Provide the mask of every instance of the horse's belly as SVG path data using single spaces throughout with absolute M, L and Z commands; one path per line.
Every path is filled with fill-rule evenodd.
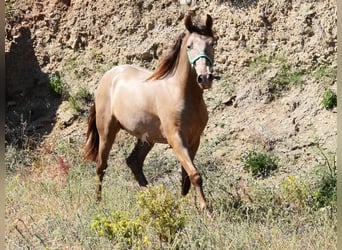
M 138 119 L 130 118 L 129 120 L 123 119 L 118 119 L 123 129 L 125 130 L 132 135 L 144 141 L 152 143 L 167 143 L 167 141 L 161 128 L 160 120 L 156 117 L 145 115 L 142 119 Z

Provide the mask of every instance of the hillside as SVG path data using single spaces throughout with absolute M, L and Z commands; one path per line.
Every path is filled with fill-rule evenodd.
M 215 62 L 215 75 L 220 78 L 205 95 L 210 115 L 210 121 L 203 140 L 215 137 L 229 145 L 217 147 L 217 157 L 228 156 L 224 162 L 228 168 L 235 167 L 242 154 L 249 149 L 259 148 L 271 151 L 282 159 L 290 172 L 302 169 L 305 173 L 316 161 L 314 149 L 317 143 L 334 153 L 336 145 L 336 111 L 326 111 L 320 102 L 326 89 L 336 89 L 336 10 L 334 1 L 279 3 L 253 2 L 242 5 L 225 3 L 204 3 L 191 6 L 181 5 L 176 1 L 161 1 L 157 3 L 150 1 L 120 1 L 114 5 L 108 0 L 99 5 L 91 2 L 69 1 L 53 1 L 48 4 L 27 1 L 13 3 L 6 21 L 6 73 L 7 87 L 6 92 L 8 112 L 6 121 L 9 131 L 25 121 L 28 133 L 38 133 L 38 137 L 56 135 L 60 138 L 83 137 L 85 130 L 86 107 L 80 107 L 76 116 L 65 98 L 55 97 L 49 90 L 49 76 L 58 74 L 68 95 L 75 95 L 81 89 L 86 89 L 92 95 L 102 74 L 113 65 L 128 63 L 140 65 L 152 69 L 156 67 L 158 60 L 183 29 L 183 16 L 189 10 L 200 16 L 205 12 L 213 14 L 217 40 Z
M 80 155 L 85 141 L 86 123 L 89 108 L 100 77 L 114 65 L 134 64 L 155 70 L 159 60 L 184 29 L 183 19 L 186 13 L 192 12 L 197 18 L 208 13 L 213 17 L 216 41 L 214 73 L 216 77 L 212 89 L 204 92 L 209 114 L 209 122 L 203 135 L 197 161 L 201 168 L 215 169 L 218 164 L 228 177 L 239 182 L 244 190 L 248 177 L 241 159 L 248 151 L 264 152 L 278 158 L 278 172 L 271 177 L 259 180 L 262 185 L 271 186 L 290 175 L 310 181 L 314 177 L 317 166 L 335 163 L 337 128 L 337 108 L 328 110 L 322 104 L 323 95 L 328 89 L 336 93 L 337 49 L 337 24 L 336 1 L 331 0 L 323 1 L 269 1 L 265 0 L 195 1 L 189 5 L 175 1 L 112 1 L 104 0 L 100 2 L 71 0 L 29 1 L 6 1 L 6 36 L 5 40 L 6 68 L 6 148 L 14 147 L 25 150 L 29 148 L 30 154 L 45 154 L 50 165 L 43 168 L 41 162 L 32 164 L 31 160 L 6 163 L 9 170 L 18 170 L 17 165 L 23 166 L 35 175 L 39 172 L 51 177 L 56 175 L 53 170 L 59 166 L 61 157 L 67 162 L 73 162 L 74 155 L 59 151 L 59 144 L 65 143 L 77 148 Z M 121 133 L 114 145 L 110 161 L 122 164 L 131 146 L 132 139 L 125 133 Z M 147 162 L 153 164 L 152 157 L 163 154 L 169 157 L 172 153 L 167 146 L 157 146 Z M 178 178 L 177 167 L 173 166 L 167 173 Z M 55 83 L 55 93 L 51 88 L 51 82 Z M 156 178 L 150 173 L 149 179 Z M 12 154 L 7 150 L 8 158 Z M 89 162 L 82 162 L 89 167 Z

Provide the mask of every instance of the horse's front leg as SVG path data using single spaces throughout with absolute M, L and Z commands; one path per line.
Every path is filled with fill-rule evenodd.
M 185 171 L 182 170 L 182 194 L 185 195 L 188 193 L 190 186 L 189 180 L 194 187 L 198 196 L 201 210 L 203 210 L 207 207 L 207 203 L 204 194 L 202 184 L 202 179 L 200 174 L 194 165 L 192 161 L 197 150 L 198 146 L 194 147 L 188 147 L 187 143 L 183 139 L 178 132 L 172 135 L 168 140 L 175 153 Z
M 181 194 L 184 196 L 188 194 L 191 184 L 190 179 L 186 170 L 185 170 L 183 166 L 182 167 L 182 190 Z M 200 143 L 200 142 L 199 138 L 194 144 L 189 147 L 189 153 L 191 161 L 193 162 L 194 159 Z

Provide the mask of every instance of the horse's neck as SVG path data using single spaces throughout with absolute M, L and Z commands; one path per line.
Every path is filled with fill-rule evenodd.
M 197 83 L 196 77 L 197 77 L 195 72 L 188 60 L 188 58 L 184 48 L 182 48 L 180 52 L 180 56 L 178 65 L 177 66 L 174 76 L 174 82 L 183 93 L 186 99 L 187 98 L 191 98 L 195 97 L 197 99 L 202 97 L 203 90 L 201 89 Z

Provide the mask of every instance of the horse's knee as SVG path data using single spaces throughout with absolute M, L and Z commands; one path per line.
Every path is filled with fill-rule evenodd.
M 193 185 L 196 186 L 202 186 L 202 179 L 200 174 L 198 173 L 195 174 L 191 176 L 190 175 L 190 180 Z

